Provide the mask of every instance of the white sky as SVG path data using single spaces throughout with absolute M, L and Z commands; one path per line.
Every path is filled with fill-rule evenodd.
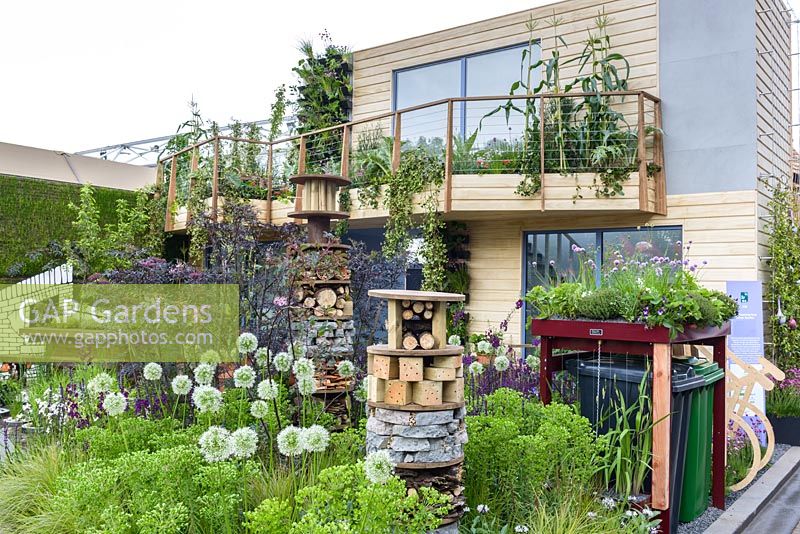
M 64 1 L 25 0 L 4 2 L 0 8 L 0 141 L 71 152 L 173 133 L 179 123 L 189 118 L 187 102 L 194 96 L 204 117 L 225 124 L 232 118 L 247 121 L 267 118 L 275 86 L 294 81 L 291 69 L 298 61 L 297 43 L 327 29 L 336 43 L 359 49 L 546 4 L 549 0 L 405 0 L 397 4 L 359 0 L 251 1 L 153 1 L 120 2 L 104 0 Z M 400 7 L 387 18 L 387 9 Z
M 404 0 L 398 3 L 357 0 L 254 1 L 232 0 L 223 1 L 147 0 L 128 2 L 88 0 L 20 0 L 3 2 L 0 13 L 0 141 L 60 150 L 75 151 L 170 134 L 188 117 L 187 102 L 194 96 L 204 117 L 226 124 L 233 118 L 248 121 L 266 118 L 276 85 L 294 82 L 291 68 L 298 61 L 297 42 L 327 29 L 337 44 L 347 45 L 356 50 L 541 5 L 552 0 Z M 800 0 L 789 0 L 796 10 Z

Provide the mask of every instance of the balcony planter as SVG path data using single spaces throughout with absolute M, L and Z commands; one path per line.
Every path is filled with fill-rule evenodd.
M 800 417 L 794 416 L 782 417 L 768 416 L 772 425 L 776 442 L 789 445 L 800 446 Z
M 534 319 L 531 323 L 532 334 L 536 336 L 553 337 L 576 338 L 591 340 L 601 340 L 610 342 L 657 343 L 667 344 L 672 343 L 688 343 L 694 340 L 698 340 L 725 336 L 730 333 L 730 323 L 727 322 L 720 327 L 709 327 L 699 328 L 693 325 L 686 327 L 684 332 L 677 334 L 675 338 L 670 338 L 669 330 L 664 327 L 658 327 L 648 328 L 644 323 L 633 323 L 622 321 L 608 321 L 548 319 Z

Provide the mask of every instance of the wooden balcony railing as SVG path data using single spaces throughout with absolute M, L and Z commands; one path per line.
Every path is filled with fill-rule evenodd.
M 661 101 L 643 90 L 618 92 L 521 95 L 452 98 L 439 100 L 272 141 L 217 135 L 159 159 L 158 166 L 159 187 L 168 173 L 166 232 L 176 231 L 176 214 L 199 186 L 212 213 L 217 213 L 226 190 L 237 189 L 237 195 L 262 201 L 261 219 L 273 223 L 273 199 L 298 200 L 302 195 L 302 185 L 294 189 L 287 179 L 292 175 L 315 172 L 339 174 L 352 178 L 354 188 L 368 184 L 371 179 L 399 170 L 405 151 L 422 150 L 441 158 L 444 168 L 442 211 L 446 213 L 453 209 L 454 175 L 484 175 L 487 181 L 497 174 L 536 175 L 540 185 L 531 197 L 543 212 L 548 207 L 548 194 L 563 195 L 564 187 L 554 189 L 556 180 L 574 189 L 563 177 L 570 175 L 622 176 L 622 182 L 630 181 L 630 193 L 638 195 L 638 209 L 645 212 L 666 213 L 666 194 L 661 123 Z M 626 191 L 598 193 L 597 197 L 624 195 Z M 184 228 L 192 214 L 187 213 L 179 226 Z

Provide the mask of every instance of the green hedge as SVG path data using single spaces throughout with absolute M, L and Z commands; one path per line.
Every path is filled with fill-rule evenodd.
M 74 234 L 72 224 L 74 212 L 68 208 L 70 202 L 79 204 L 80 185 L 76 184 L 4 175 L 0 175 L 0 278 L 9 277 L 8 268 L 24 259 L 29 252 L 45 246 L 52 241 L 60 241 L 73 238 Z M 116 222 L 115 202 L 120 198 L 132 203 L 135 199 L 135 192 L 96 187 L 95 196 L 100 213 L 102 224 Z M 36 274 L 36 264 L 31 264 L 26 272 L 21 273 L 24 277 Z

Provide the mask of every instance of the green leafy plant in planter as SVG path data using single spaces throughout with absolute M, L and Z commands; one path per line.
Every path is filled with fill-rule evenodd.
M 573 252 L 581 258 L 581 268 L 576 276 L 555 277 L 551 286 L 536 285 L 526 294 L 526 299 L 541 319 L 553 318 L 568 319 L 617 320 L 644 324 L 649 327 L 661 326 L 667 328 L 673 337 L 687 328 L 720 326 L 738 313 L 738 304 L 726 294 L 700 286 L 694 275 L 700 267 L 688 260 L 670 259 L 666 257 L 655 257 L 645 261 L 626 259 L 617 251 L 613 256 L 613 260 L 601 275 L 601 284 L 597 286 L 594 272 L 597 268 L 592 258 L 587 257 L 584 249 L 573 245 Z M 575 280 L 557 283 L 558 279 Z

